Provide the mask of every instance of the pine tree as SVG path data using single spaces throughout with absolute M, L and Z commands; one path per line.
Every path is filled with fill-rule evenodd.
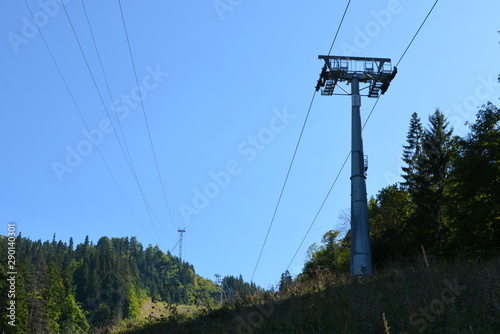
M 26 287 L 26 271 L 24 265 L 18 265 L 18 273 L 16 285 L 16 333 L 18 334 L 29 333 L 28 322 L 28 305 Z
M 453 151 L 452 130 L 448 128 L 449 124 L 444 115 L 438 109 L 429 118 L 430 127 L 425 129 L 422 142 L 422 151 L 417 160 L 416 173 L 409 191 L 415 206 L 415 213 L 413 219 L 416 245 L 413 246 L 417 249 L 421 245 L 425 246 L 429 249 L 435 249 L 439 248 L 439 243 L 444 240 L 447 234 L 447 230 L 445 222 L 445 216 L 447 205 L 446 197 L 445 197 L 451 169 L 451 159 Z
M 28 319 L 28 325 L 30 332 L 34 334 L 46 332 L 47 325 L 46 312 L 47 300 L 42 297 L 47 286 L 47 275 L 46 254 L 44 249 L 39 242 L 35 247 L 35 256 L 37 259 L 33 267 L 29 269 L 28 280 L 28 306 L 29 310 Z
M 293 280 L 288 270 L 287 270 L 283 273 L 282 273 L 279 286 L 279 291 L 282 292 L 288 292 L 293 282 Z
M 90 327 L 86 320 L 84 312 L 81 307 L 79 303 L 77 303 L 73 294 L 67 294 L 63 301 L 62 306 L 63 311 L 60 318 L 61 333 L 70 334 L 82 334 L 87 333 Z
M 61 333 L 74 334 L 88 333 L 89 325 L 86 320 L 85 315 L 80 303 L 76 302 L 75 293 L 76 290 L 73 279 L 73 275 L 76 269 L 77 265 L 76 261 L 70 259 L 70 262 L 64 265 L 61 275 L 64 287 L 64 292 L 61 304 L 61 314 L 59 320 L 61 331 Z
M 62 313 L 61 307 L 64 295 L 64 286 L 61 278 L 60 278 L 55 265 L 53 261 L 49 265 L 46 278 L 47 278 L 46 287 L 43 292 L 42 295 L 47 304 L 45 311 L 45 319 L 47 323 L 47 328 L 48 332 L 52 333 L 56 333 L 60 332 L 60 328 L 59 319 Z
M 402 160 L 407 165 L 402 168 L 404 174 L 402 175 L 405 180 L 402 185 L 405 189 L 409 189 L 414 185 L 417 172 L 418 164 L 422 151 L 423 130 L 420 118 L 416 112 L 414 112 L 411 117 L 409 129 L 407 135 L 407 145 L 402 146 L 404 147 Z

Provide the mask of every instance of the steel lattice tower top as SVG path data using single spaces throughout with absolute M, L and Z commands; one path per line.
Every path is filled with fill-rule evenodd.
M 317 59 L 322 59 L 326 62 L 323 67 L 316 88 L 317 92 L 322 86 L 321 95 L 352 95 L 338 85 L 338 82 L 346 81 L 350 82 L 355 75 L 361 83 L 369 83 L 369 90 L 367 95 L 362 95 L 374 98 L 379 97 L 379 93 L 384 94 L 388 88 L 392 79 L 394 78 L 397 72 L 397 67 L 391 68 L 391 60 L 387 58 L 371 58 L 357 57 L 335 56 L 323 56 L 319 55 Z M 334 94 L 334 88 L 337 86 L 344 90 L 345 94 Z

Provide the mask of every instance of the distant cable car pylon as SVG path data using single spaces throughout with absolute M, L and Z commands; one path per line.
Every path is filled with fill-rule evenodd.
M 183 239 L 183 235 L 186 231 L 186 230 L 184 227 L 183 229 L 179 228 L 178 231 L 180 233 L 179 246 L 179 258 L 181 262 L 182 260 L 182 249 Z
M 215 282 L 220 288 L 220 302 L 222 305 L 223 297 L 223 280 L 221 280 L 221 275 L 219 274 L 214 274 L 214 275 L 216 278 Z

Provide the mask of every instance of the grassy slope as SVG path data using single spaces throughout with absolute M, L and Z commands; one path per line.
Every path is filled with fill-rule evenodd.
M 153 323 L 157 323 L 159 321 L 164 321 L 164 317 L 172 316 L 174 307 L 178 315 L 175 317 L 186 319 L 194 316 L 199 313 L 201 307 L 192 305 L 174 305 L 163 302 L 153 302 L 150 298 L 144 300 L 141 308 L 139 318 L 134 320 L 126 320 L 121 325 L 115 326 L 110 329 L 111 333 L 125 333 L 134 332 L 134 330 L 149 326 Z M 104 332 L 108 333 L 105 329 Z
M 139 328 L 121 332 L 125 334 L 152 333 L 370 333 L 500 333 L 500 258 L 479 261 L 460 260 L 455 263 L 430 264 L 429 269 L 424 264 L 413 266 L 406 264 L 394 265 L 369 279 L 358 281 L 345 276 L 337 276 L 319 273 L 316 280 L 293 287 L 286 296 L 269 293 L 265 296 L 244 301 L 216 310 L 204 315 L 188 319 L 181 316 L 163 316 L 170 321 L 152 322 Z M 383 313 L 387 322 L 384 327 Z

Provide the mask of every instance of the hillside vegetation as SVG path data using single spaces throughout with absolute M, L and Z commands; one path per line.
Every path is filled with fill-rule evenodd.
M 168 312 L 161 318 L 152 319 L 140 326 L 132 329 L 123 329 L 112 332 L 118 334 L 161 333 L 332 333 L 346 334 L 355 333 L 470 333 L 493 334 L 500 333 L 500 257 L 461 259 L 451 262 L 426 259 L 422 255 L 412 263 L 408 262 L 388 264 L 383 271 L 375 273 L 374 277 L 361 280 L 352 279 L 346 274 L 337 275 L 325 270 L 317 272 L 313 280 L 297 281 L 281 292 L 269 292 L 225 304 L 221 307 L 206 314 L 199 313 L 194 316 Z

